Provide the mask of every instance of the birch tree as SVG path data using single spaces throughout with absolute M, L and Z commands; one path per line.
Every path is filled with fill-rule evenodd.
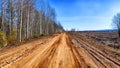
M 2 21 L 1 25 L 3 25 L 1 27 L 2 31 L 5 31 L 5 25 L 6 21 L 5 23 L 6 14 L 5 16 L 6 12 L 6 0 L 2 0 Z

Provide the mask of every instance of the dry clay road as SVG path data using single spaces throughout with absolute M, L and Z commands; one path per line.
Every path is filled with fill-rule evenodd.
M 16 47 L 11 48 L 1 51 L 0 52 L 0 68 L 120 68 L 120 63 L 115 60 L 114 58 L 110 57 L 91 45 L 90 45 L 85 41 L 84 41 L 76 36 L 76 38 L 70 39 L 69 35 L 65 33 L 61 33 L 61 34 L 56 35 L 53 37 L 49 37 L 34 41 L 24 44 L 21 45 Z

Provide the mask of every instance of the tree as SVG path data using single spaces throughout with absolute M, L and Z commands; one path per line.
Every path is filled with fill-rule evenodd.
M 115 28 L 117 28 L 119 37 L 120 39 L 120 13 L 118 13 L 118 14 L 114 16 L 113 21 L 113 25 L 114 23 Z
M 10 40 L 10 43 L 15 40 L 16 41 L 23 42 L 21 41 L 26 41 L 28 39 L 39 37 L 39 36 L 49 34 L 56 32 L 60 32 L 64 30 L 63 29 L 61 25 L 62 24 L 57 23 L 56 18 L 55 9 L 51 7 L 49 3 L 43 0 L 39 0 L 40 2 L 39 1 L 40 6 L 39 4 L 39 9 L 35 6 L 36 0 L 0 0 L 0 29 L 2 33 L 2 30 L 7 38 L 8 43 Z
M 7 9 L 6 14 L 6 19 L 8 22 L 7 26 L 8 24 L 8 30 L 7 35 L 11 35 L 12 31 L 13 33 L 14 27 L 14 20 L 15 16 L 14 9 L 14 0 L 8 0 L 7 5 L 6 11 Z
M 20 21 L 19 28 L 20 26 L 19 31 L 20 31 L 19 38 L 20 43 L 22 40 L 22 29 L 23 17 L 22 19 L 23 15 L 23 0 L 21 0 L 20 7 Z
M 2 0 L 2 20 L 1 24 L 2 26 L 1 27 L 2 31 L 5 31 L 5 22 L 6 14 L 5 16 L 6 12 L 6 0 Z

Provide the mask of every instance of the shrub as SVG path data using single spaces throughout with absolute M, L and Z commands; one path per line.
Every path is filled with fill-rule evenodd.
M 17 32 L 16 31 L 12 31 L 10 35 L 7 36 L 7 39 L 8 43 L 14 43 L 16 41 L 17 37 Z
M 34 33 L 33 38 L 38 38 L 39 36 L 39 34 L 35 34 Z
M 0 47 L 6 46 L 7 45 L 7 41 L 5 32 L 0 30 Z

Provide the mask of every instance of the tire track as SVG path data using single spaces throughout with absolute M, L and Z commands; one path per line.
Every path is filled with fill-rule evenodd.
M 2 67 L 8 65 L 9 65 L 14 62 L 22 58 L 23 57 L 27 56 L 28 55 L 33 52 L 37 47 L 38 49 L 38 45 L 41 45 L 43 43 L 40 43 L 33 46 L 28 47 L 30 48 L 22 47 L 16 51 L 14 51 L 11 53 L 6 54 L 2 56 L 1 54 L 0 61 L 0 67 Z M 29 45 L 29 44 L 28 43 L 28 45 Z
M 14 48 L 10 50 L 8 50 L 9 52 L 6 51 L 4 54 L 3 52 L 1 56 L 0 54 L 0 68 L 5 67 L 3 68 L 8 68 L 8 67 L 12 65 L 10 64 L 13 64 L 22 59 L 23 59 L 23 58 L 28 56 L 42 45 L 44 45 L 46 41 L 50 41 L 50 39 L 42 39 L 44 40 L 40 41 L 39 40 L 31 42 L 27 44 L 23 44 L 22 46 L 18 46 L 17 48 Z
M 104 66 L 104 68 L 119 68 L 120 67 L 120 63 L 115 61 L 115 60 L 107 56 L 100 51 L 94 47 L 93 47 L 86 42 L 77 37 L 75 37 L 75 40 L 78 41 L 79 45 L 80 46 L 85 49 L 88 53 L 94 57 L 98 62 Z
M 39 68 L 39 64 L 44 61 L 45 58 L 48 57 L 48 56 L 52 49 L 50 49 L 54 47 L 52 46 L 57 43 L 59 39 L 60 36 L 58 36 L 54 38 L 43 45 L 42 45 L 32 53 L 28 56 L 24 58 L 16 63 L 10 66 L 13 66 L 10 68 L 14 67 L 15 68 L 21 68 L 22 65 L 22 68 Z M 23 61 L 24 61 L 24 62 L 23 63 Z M 20 63 L 22 64 L 19 64 Z
M 8 63 L 8 62 L 4 64 L 5 63 L 0 63 L 0 68 L 118 68 L 120 67 L 119 63 L 110 57 L 105 55 L 105 54 L 96 48 L 92 46 L 84 40 L 84 38 L 77 37 L 77 35 L 73 34 L 75 35 L 64 33 L 62 33 L 54 37 L 52 37 L 48 39 L 44 42 L 40 43 L 41 42 L 32 42 L 28 44 L 31 45 L 26 48 L 27 45 L 21 46 L 20 49 L 15 48 L 17 49 L 16 50 L 12 52 L 13 49 L 7 51 L 10 51 L 10 54 L 6 52 L 4 54 L 3 52 L 0 59 L 1 61 L 0 62 L 4 62 L 8 61 L 11 63 Z M 12 57 L 15 59 L 8 59 Z M 34 47 L 33 45 L 34 43 Z M 25 48 L 27 49 L 24 49 Z

